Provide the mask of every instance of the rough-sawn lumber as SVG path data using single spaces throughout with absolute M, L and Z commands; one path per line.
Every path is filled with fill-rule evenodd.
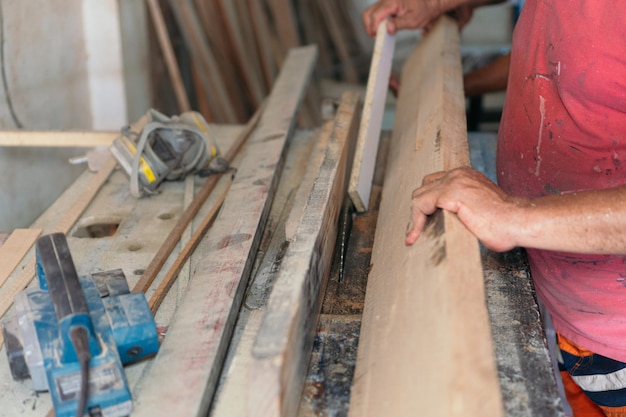
M 295 416 L 298 410 L 320 310 L 334 254 L 334 248 L 337 236 L 339 214 L 346 194 L 348 175 L 354 149 L 360 116 L 359 93 L 347 92 L 342 97 L 327 149 L 292 242 L 286 252 L 260 328 L 252 349 L 252 363 L 247 398 L 248 416 Z
M 448 18 L 442 18 L 411 54 L 403 69 L 400 93 L 374 243 L 351 400 L 349 417 L 378 416 L 481 417 L 502 415 L 502 405 L 486 307 L 483 278 L 478 242 L 453 214 L 441 210 L 432 216 L 423 234 L 413 246 L 405 247 L 404 238 L 408 220 L 411 194 L 426 174 L 469 164 L 465 119 L 458 31 L 456 24 Z
M 354 162 L 349 184 L 349 194 L 357 211 L 362 212 L 367 211 L 370 197 L 383 118 L 395 44 L 395 35 L 390 35 L 387 31 L 387 20 L 383 20 L 378 27 L 364 102 L 362 118 L 360 124 Z
M 294 127 L 295 116 L 314 67 L 317 54 L 316 48 L 312 46 L 291 50 L 273 88 L 257 128 L 250 139 L 240 167 L 219 215 L 206 238 L 210 254 L 198 261 L 189 283 L 186 296 L 176 312 L 160 350 L 145 378 L 145 384 L 139 391 L 133 416 L 171 415 L 181 417 L 206 415 L 213 396 L 238 312 L 256 251 L 283 161 L 283 155 Z

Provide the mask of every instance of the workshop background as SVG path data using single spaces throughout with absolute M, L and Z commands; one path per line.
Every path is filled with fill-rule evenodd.
M 175 114 L 179 111 L 150 13 L 143 0 L 71 0 L 29 1 L 1 0 L 0 5 L 0 54 L 2 82 L 0 86 L 0 128 L 36 130 L 118 130 L 153 107 L 167 114 Z M 373 42 L 362 30 L 359 14 L 372 0 L 292 0 L 291 10 L 277 9 L 277 1 L 173 1 L 160 1 L 168 31 L 193 108 L 201 111 L 209 121 L 224 123 L 244 123 L 267 93 L 288 47 L 316 43 L 320 51 L 315 80 L 315 101 L 319 104 L 326 98 L 336 98 L 347 88 L 365 88 Z M 0 148 L 0 232 L 28 226 L 85 168 L 68 164 L 68 159 L 81 153 L 81 149 Z M 463 52 L 471 66 L 494 53 L 501 53 L 509 49 L 515 9 L 514 4 L 504 3 L 479 9 L 462 33 Z M 203 87 L 199 72 L 205 62 L 203 48 L 212 48 L 222 79 L 236 110 L 236 119 L 225 119 L 211 109 L 215 92 Z M 180 29 L 184 19 L 171 8 L 193 6 L 195 18 L 206 36 L 200 44 L 190 44 Z M 420 34 L 416 32 L 404 32 L 399 35 L 393 67 L 398 70 Z M 502 94 L 490 94 L 483 102 L 485 109 L 498 111 L 502 103 Z M 390 128 L 391 113 L 386 119 L 386 126 Z M 485 130 L 494 130 L 493 125 L 485 124 Z

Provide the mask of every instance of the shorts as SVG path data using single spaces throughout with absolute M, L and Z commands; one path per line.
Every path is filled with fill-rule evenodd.
M 607 416 L 612 417 L 626 417 L 626 364 L 594 353 L 579 346 L 557 333 L 560 356 L 558 360 L 559 370 L 563 380 L 566 395 L 575 417 Z

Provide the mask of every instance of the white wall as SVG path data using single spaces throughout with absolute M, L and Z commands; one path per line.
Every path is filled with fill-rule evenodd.
M 146 111 L 150 104 L 146 15 L 143 0 L 0 0 L 2 44 L 3 48 L 0 65 L 6 81 L 0 83 L 0 130 L 10 130 L 21 127 L 27 130 L 117 130 Z M 67 162 L 69 157 L 80 155 L 80 149 L 0 148 L 0 231 L 9 231 L 16 227 L 27 227 L 86 168 L 70 166 Z

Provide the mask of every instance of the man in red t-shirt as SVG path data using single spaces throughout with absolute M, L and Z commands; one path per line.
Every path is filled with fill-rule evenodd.
M 626 232 L 626 135 L 626 3 L 591 0 L 527 0 L 514 32 L 507 94 L 498 137 L 497 165 L 498 187 L 481 174 L 468 168 L 430 174 L 412 194 L 412 226 L 406 234 L 406 244 L 411 245 L 418 239 L 428 215 L 440 208 L 452 211 L 490 250 L 503 251 L 518 247 L 526 247 L 537 296 L 550 313 L 559 338 L 568 397 L 576 416 L 597 415 L 626 416 Z M 423 27 L 442 13 L 461 5 L 488 3 L 484 0 L 382 0 L 365 10 L 363 17 L 367 31 L 373 35 L 379 22 L 389 16 L 388 30 L 392 33 L 400 29 Z

